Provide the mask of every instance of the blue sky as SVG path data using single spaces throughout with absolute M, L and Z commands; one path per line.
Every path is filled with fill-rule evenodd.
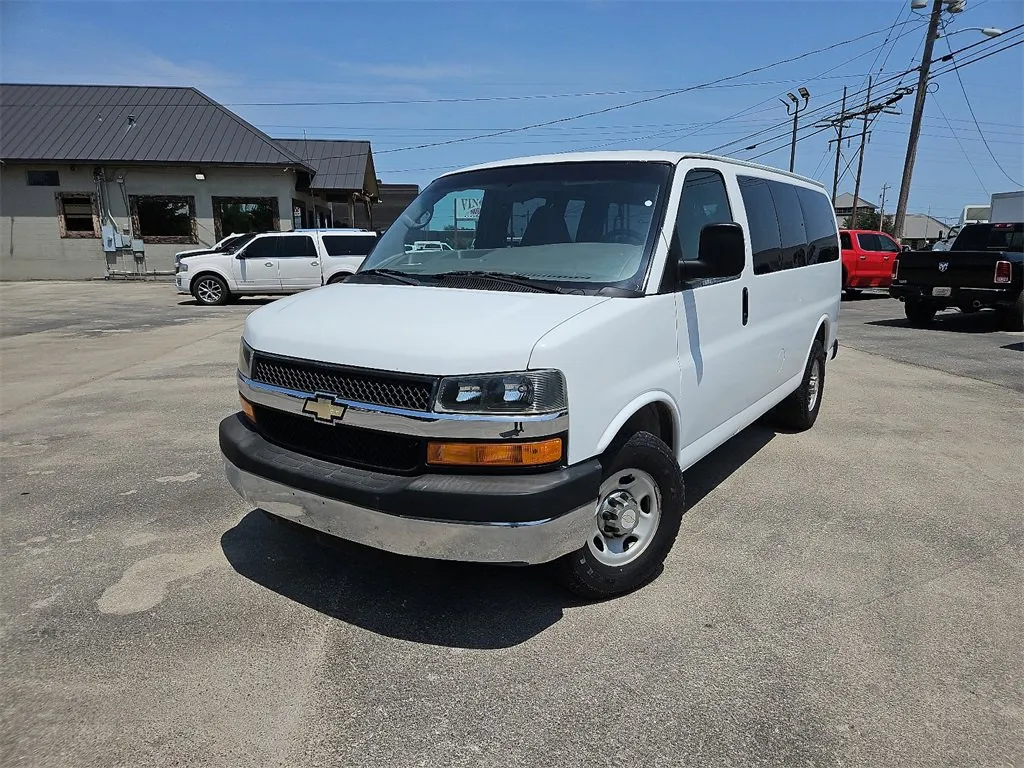
M 719 152 L 788 168 L 785 108 L 777 98 L 803 84 L 812 92 L 806 125 L 831 114 L 845 84 L 861 101 L 867 73 L 890 79 L 919 61 L 926 18 L 910 13 L 908 0 L 797 0 L 605 1 L 319 2 L 21 2 L 6 0 L 0 6 L 0 74 L 5 82 L 98 83 L 194 85 L 273 136 L 371 139 L 379 176 L 386 182 L 425 183 L 445 169 L 504 157 L 592 148 L 624 149 L 663 148 L 705 151 L 736 140 Z M 986 202 L 991 193 L 1016 189 L 1024 179 L 1024 45 L 964 67 L 960 75 L 994 159 L 986 151 L 954 72 L 938 77 L 929 96 L 911 196 L 911 210 L 954 219 L 966 203 Z M 895 208 L 913 96 L 899 102 L 903 115 L 885 115 L 874 123 L 866 154 L 862 197 L 877 203 L 887 183 L 887 210 Z M 623 104 L 743 72 L 878 30 L 882 32 L 829 51 L 710 87 L 543 128 L 422 149 L 406 148 L 541 123 Z M 1024 3 L 1019 0 L 968 0 L 966 11 L 952 18 L 948 32 L 970 27 L 1010 28 L 1024 23 Z M 796 171 L 832 183 L 827 131 L 798 142 Z M 984 40 L 979 33 L 966 30 L 948 39 L 954 50 Z M 839 189 L 852 192 L 855 161 Z M 398 104 L 326 104 L 387 100 Z M 881 93 L 890 93 L 899 80 L 891 79 Z M 844 149 L 843 166 L 857 148 Z M 936 51 L 949 52 L 940 38 Z

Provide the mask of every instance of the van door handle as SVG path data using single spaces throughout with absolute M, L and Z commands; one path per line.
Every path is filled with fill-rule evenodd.
M 749 300 L 748 289 L 744 286 L 742 293 L 742 323 L 745 327 L 748 321 L 749 311 Z
M 311 262 L 311 266 L 318 266 L 319 264 L 320 263 L 316 260 L 315 260 Z
M 265 266 L 270 267 L 274 266 L 274 263 L 272 262 L 265 262 Z

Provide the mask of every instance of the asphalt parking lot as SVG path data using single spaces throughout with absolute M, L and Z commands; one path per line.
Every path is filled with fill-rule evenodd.
M 501 569 L 404 559 L 341 543 L 328 545 L 271 524 L 237 497 L 225 481 L 215 435 L 218 420 L 237 409 L 234 373 L 240 324 L 260 300 L 216 308 L 197 307 L 164 284 L 0 284 L 0 451 L 3 571 L 1 764 L 15 766 L 678 766 L 682 765 L 1007 766 L 1024 764 L 1022 556 L 1024 552 L 1024 334 L 999 332 L 987 316 L 945 316 L 935 330 L 909 329 L 898 303 L 882 296 L 843 303 L 840 356 L 829 364 L 822 412 L 815 428 L 797 436 L 754 425 L 687 473 L 690 507 L 664 573 L 652 585 L 619 600 L 582 605 L 549 583 L 540 569 Z

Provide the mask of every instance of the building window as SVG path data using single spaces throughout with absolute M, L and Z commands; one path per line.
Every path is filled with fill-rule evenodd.
M 60 186 L 59 172 L 56 170 L 28 170 L 26 174 L 28 186 Z
M 59 229 L 61 238 L 94 238 L 99 237 L 99 220 L 98 211 L 95 204 L 95 196 L 89 193 L 57 193 L 56 197 Z
M 278 201 L 277 197 L 212 197 L 214 218 L 215 234 L 218 239 L 233 233 L 278 231 L 280 227 Z
M 190 244 L 199 242 L 195 215 L 195 201 L 193 196 L 130 196 L 130 201 L 134 230 L 140 238 L 149 243 Z

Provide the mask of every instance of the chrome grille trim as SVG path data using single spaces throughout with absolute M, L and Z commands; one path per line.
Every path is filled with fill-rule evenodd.
M 349 426 L 421 437 L 457 439 L 482 439 L 499 440 L 513 438 L 523 439 L 548 437 L 568 431 L 569 419 L 567 411 L 525 416 L 506 415 L 477 415 L 424 412 L 389 407 L 335 397 L 334 402 L 348 407 L 341 423 Z M 316 393 L 271 385 L 249 378 L 238 372 L 237 377 L 240 394 L 251 402 L 313 419 L 302 411 L 305 400 L 316 397 Z
M 437 378 L 422 376 L 407 376 L 355 369 L 314 362 L 293 360 L 255 353 L 252 364 L 252 380 L 289 390 L 322 393 L 341 399 L 426 413 L 432 407 L 437 384 Z

